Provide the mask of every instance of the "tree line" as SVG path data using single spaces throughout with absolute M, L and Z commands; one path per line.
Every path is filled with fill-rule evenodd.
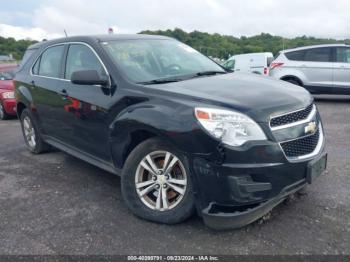
M 350 43 L 350 39 L 340 40 L 303 36 L 292 38 L 284 38 L 280 36 L 276 36 L 266 33 L 262 33 L 259 35 L 247 37 L 245 36 L 238 37 L 227 35 L 223 35 L 215 33 L 211 34 L 205 32 L 195 31 L 188 33 L 181 29 L 177 28 L 173 30 L 158 30 L 154 31 L 146 30 L 139 33 L 146 34 L 169 36 L 187 44 L 208 56 L 226 59 L 231 55 L 238 54 L 256 52 L 272 52 L 275 56 L 280 50 L 309 45 L 319 44 L 340 43 Z M 30 40 L 16 40 L 13 38 L 5 38 L 0 36 L 0 55 L 7 55 L 12 54 L 15 59 L 20 60 L 28 46 L 37 42 Z
M 271 52 L 275 55 L 280 51 L 284 49 L 293 48 L 303 46 L 320 44 L 341 43 L 350 43 L 350 39 L 342 40 L 338 40 L 327 38 L 319 38 L 303 36 L 292 38 L 284 38 L 280 36 L 276 36 L 266 33 L 262 33 L 259 35 L 249 37 L 243 36 L 238 38 L 230 35 L 211 34 L 204 32 L 195 31 L 188 33 L 178 28 L 177 29 L 161 31 L 163 30 L 152 31 L 148 30 L 140 32 L 145 34 L 162 35 L 172 37 L 178 39 L 178 40 L 187 44 L 208 56 L 210 56 L 225 59 L 232 55 L 239 54 L 257 52 Z
M 7 55 L 12 54 L 13 58 L 17 60 L 21 59 L 25 51 L 29 45 L 36 43 L 36 41 L 28 40 L 16 40 L 13 38 L 5 38 L 0 36 L 0 55 Z

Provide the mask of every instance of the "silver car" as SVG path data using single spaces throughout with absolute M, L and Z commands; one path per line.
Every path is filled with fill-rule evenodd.
M 286 50 L 280 52 L 275 60 L 270 64 L 270 76 L 296 84 L 304 87 L 312 93 L 317 94 L 350 94 L 350 45 L 338 44 L 333 44 L 331 45 L 324 45 L 310 46 Z

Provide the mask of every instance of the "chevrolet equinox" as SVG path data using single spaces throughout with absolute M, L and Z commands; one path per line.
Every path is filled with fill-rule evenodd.
M 230 72 L 185 44 L 167 37 L 142 35 L 109 35 L 72 37 L 39 43 L 29 47 L 15 80 L 16 111 L 20 119 L 25 142 L 29 150 L 36 155 L 54 147 L 112 173 L 120 175 L 122 194 L 126 204 L 135 215 L 148 220 L 168 224 L 178 223 L 188 218 L 196 211 L 208 226 L 215 229 L 237 228 L 249 224 L 264 215 L 288 196 L 312 182 L 326 169 L 327 156 L 324 150 L 324 134 L 320 116 L 310 94 L 304 89 L 288 83 L 250 74 Z

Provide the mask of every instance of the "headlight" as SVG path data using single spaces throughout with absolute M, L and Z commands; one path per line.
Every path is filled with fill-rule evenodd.
M 10 92 L 4 92 L 2 93 L 2 97 L 5 99 L 14 99 L 15 97 L 14 92 L 12 91 L 8 91 Z
M 201 124 L 211 135 L 220 140 L 224 143 L 233 146 L 242 146 L 245 142 L 253 140 L 267 140 L 266 136 L 258 124 L 250 118 L 244 114 L 233 111 L 225 110 L 221 109 L 207 108 L 195 108 L 195 115 L 198 120 Z

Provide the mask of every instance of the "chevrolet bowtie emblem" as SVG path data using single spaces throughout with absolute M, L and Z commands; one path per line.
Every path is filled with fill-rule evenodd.
M 304 130 L 305 134 L 312 134 L 316 132 L 317 127 L 315 122 L 314 121 L 309 123 L 308 123 L 307 127 L 306 125 Z

